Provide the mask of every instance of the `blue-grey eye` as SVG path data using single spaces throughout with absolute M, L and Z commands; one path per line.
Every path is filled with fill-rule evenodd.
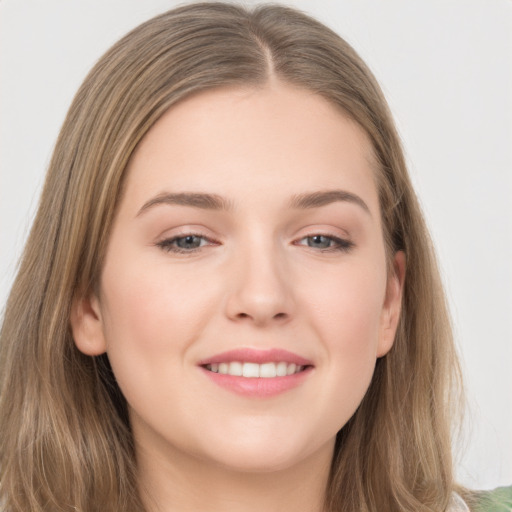
M 306 237 L 308 246 L 314 248 L 322 249 L 326 249 L 332 247 L 334 241 L 332 237 L 321 235 L 316 235 L 312 236 Z
M 353 242 L 334 236 L 330 235 L 314 234 L 303 238 L 298 241 L 297 244 L 325 252 L 332 252 L 336 251 L 347 252 L 351 250 L 354 246 Z
M 188 253 L 192 253 L 208 245 L 218 245 L 202 235 L 189 233 L 185 235 L 165 239 L 157 243 L 156 245 L 166 252 L 187 254 Z
M 203 245 L 204 239 L 203 237 L 194 235 L 189 235 L 182 237 L 178 237 L 174 239 L 175 246 L 181 249 L 194 249 L 198 248 Z

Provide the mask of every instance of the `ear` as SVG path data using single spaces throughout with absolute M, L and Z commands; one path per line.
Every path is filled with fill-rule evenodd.
M 103 354 L 106 350 L 106 344 L 99 300 L 93 293 L 90 296 L 73 299 L 70 317 L 70 321 L 73 337 L 75 344 L 80 351 L 86 355 L 95 356 Z
M 387 354 L 393 345 L 396 332 L 400 316 L 403 290 L 406 270 L 406 260 L 404 251 L 398 251 L 393 258 L 393 266 L 387 281 L 386 295 L 382 310 L 379 343 L 377 353 L 377 357 L 381 357 Z

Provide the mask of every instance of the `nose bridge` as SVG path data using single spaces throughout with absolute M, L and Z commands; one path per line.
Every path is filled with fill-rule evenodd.
M 231 319 L 252 321 L 259 325 L 274 321 L 284 321 L 292 316 L 293 305 L 291 284 L 287 278 L 287 264 L 284 252 L 272 237 L 268 236 L 254 236 L 251 241 L 235 252 L 231 275 L 233 280 L 227 306 L 227 313 Z

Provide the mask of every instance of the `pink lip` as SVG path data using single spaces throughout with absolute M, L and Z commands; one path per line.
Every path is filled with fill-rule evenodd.
M 203 360 L 198 363 L 201 367 L 210 364 L 238 361 L 241 362 L 249 362 L 261 364 L 271 362 L 281 362 L 294 363 L 299 366 L 313 366 L 313 362 L 286 350 L 280 349 L 258 350 L 247 348 L 242 348 L 228 351 L 218 354 Z
M 300 385 L 312 373 L 313 365 L 311 361 L 291 352 L 282 349 L 258 350 L 245 348 L 224 352 L 198 362 L 203 373 L 217 385 L 234 393 L 245 397 L 264 398 L 275 396 L 290 390 Z M 266 378 L 249 378 L 216 373 L 206 369 L 206 365 L 224 362 L 228 363 L 233 361 L 257 363 L 261 364 L 269 362 L 287 362 L 306 367 L 303 371 L 282 377 Z

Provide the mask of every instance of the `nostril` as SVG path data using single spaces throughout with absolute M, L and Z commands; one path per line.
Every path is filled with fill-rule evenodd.
M 275 314 L 272 318 L 276 320 L 282 320 L 288 318 L 288 314 L 283 312 L 282 312 Z M 235 316 L 239 319 L 242 319 L 251 318 L 253 317 L 249 314 L 244 312 L 240 312 Z

